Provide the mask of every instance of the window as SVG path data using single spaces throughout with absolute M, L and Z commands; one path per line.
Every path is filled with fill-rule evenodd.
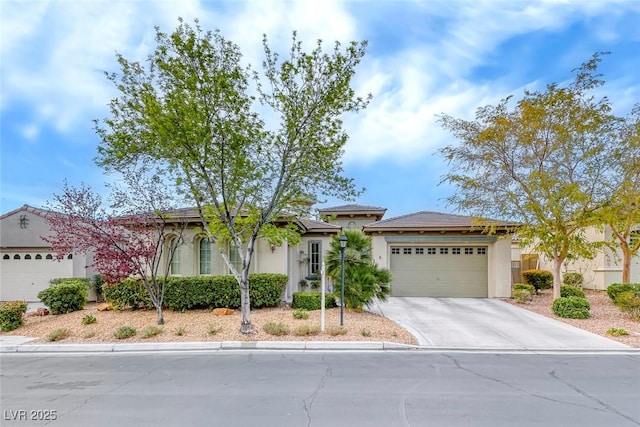
M 19 254 L 15 254 L 13 258 L 16 260 L 22 259 L 21 258 Z
M 441 255 L 447 255 L 449 251 L 447 250 L 450 248 L 440 248 L 440 251 L 439 251 Z
M 67 259 L 72 260 L 70 259 L 74 259 L 73 258 L 72 254 L 68 254 Z
M 26 260 L 30 260 L 32 259 L 30 254 L 26 254 L 24 258 Z
M 241 272 L 242 270 L 242 260 L 239 252 L 235 245 L 231 244 L 230 243 L 229 252 L 229 258 L 230 262 L 236 271 L 237 272 Z
M 391 248 L 391 254 L 394 255 L 399 255 L 400 253 L 400 248 L 396 247 L 392 247 L 394 248 Z
M 199 275 L 211 275 L 211 244 L 208 238 L 202 238 L 199 243 Z
M 6 253 L 3 257 L 4 260 L 6 260 L 10 259 L 10 256 L 7 254 Z
M 179 244 L 179 240 L 177 238 L 171 239 L 168 256 L 171 258 L 170 267 L 170 275 L 179 275 L 181 268 L 181 248 Z
M 418 255 L 423 255 L 424 253 L 424 248 L 415 248 L 415 254 Z
M 483 248 L 477 248 L 477 254 L 480 255 L 486 255 L 486 248 L 482 247 Z
M 408 247 L 410 248 L 405 247 L 404 249 L 403 247 L 403 254 L 406 255 L 411 255 L 412 253 L 412 248 Z
M 436 253 L 436 248 L 434 247 L 431 247 L 427 248 L 427 254 L 430 255 L 435 255 Z
M 42 255 L 40 254 L 36 254 L 35 258 L 36 260 L 40 260 L 42 259 Z
M 351 230 L 355 230 L 357 229 L 357 225 L 355 221 L 350 221 L 347 226 L 348 229 Z
M 456 255 L 460 255 L 461 253 L 461 248 L 457 248 L 456 247 L 452 248 L 452 254 Z
M 310 241 L 309 244 L 309 272 L 308 270 L 309 275 L 319 275 L 321 266 L 321 241 Z
M 466 255 L 470 255 L 473 254 L 473 248 L 466 247 L 464 250 L 464 254 Z
M 47 254 L 46 257 L 47 260 L 52 260 L 53 258 L 52 254 Z

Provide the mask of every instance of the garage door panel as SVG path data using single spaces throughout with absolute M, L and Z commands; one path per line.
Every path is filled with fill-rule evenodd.
M 428 254 L 425 248 L 417 254 L 414 247 L 411 251 L 404 246 L 392 251 L 391 258 L 391 268 L 393 276 L 392 289 L 392 295 L 397 296 L 465 297 L 487 297 L 487 248 L 468 248 L 469 253 L 465 254 L 459 247 L 455 248 L 460 253 L 454 253 L 453 247 L 444 248 L 446 253 L 441 253 L 441 247 L 435 248 L 435 253 Z

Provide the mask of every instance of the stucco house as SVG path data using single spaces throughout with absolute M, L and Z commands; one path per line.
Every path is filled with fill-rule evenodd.
M 251 272 L 278 273 L 288 274 L 289 280 L 282 299 L 289 301 L 307 278 L 317 276 L 332 237 L 346 229 L 360 229 L 372 236 L 372 257 L 379 266 L 388 268 L 393 272 L 392 294 L 396 296 L 477 297 L 509 297 L 511 293 L 511 239 L 508 230 L 513 224 L 495 223 L 496 234 L 488 236 L 472 223 L 471 217 L 433 212 L 420 212 L 383 220 L 386 208 L 351 204 L 318 210 L 322 220 L 306 219 L 293 219 L 301 234 L 301 242 L 296 245 L 274 246 L 263 240 L 258 242 L 251 268 Z M 25 206 L 0 216 L 2 272 L 0 279 L 0 300 L 23 299 L 29 301 L 37 301 L 37 293 L 48 286 L 49 279 L 57 277 L 90 277 L 95 273 L 84 267 L 92 261 L 84 255 L 72 254 L 71 258 L 59 261 L 40 237 L 50 233 L 44 219 L 48 211 Z M 178 249 L 171 266 L 171 274 L 185 276 L 230 274 L 220 254 L 220 250 L 226 251 L 233 262 L 240 262 L 234 250 L 228 247 L 220 248 L 198 233 L 199 223 L 195 211 L 182 209 L 182 215 L 190 224 L 184 235 L 184 242 Z
M 594 258 L 590 260 L 586 259 L 572 260 L 565 261 L 561 272 L 577 272 L 582 274 L 584 278 L 584 283 L 583 287 L 587 289 L 605 290 L 610 284 L 622 282 L 622 253 L 619 248 L 615 251 L 605 247 L 597 252 Z M 536 254 L 530 248 L 521 248 L 515 244 L 512 251 L 512 260 L 514 264 L 520 263 L 522 270 L 537 268 L 551 271 L 553 267 L 552 261 L 543 255 Z M 609 225 L 602 228 L 590 227 L 585 230 L 585 236 L 589 241 L 596 242 L 612 241 L 613 236 Z M 630 272 L 630 282 L 635 283 L 640 283 L 640 256 L 636 256 L 631 259 Z

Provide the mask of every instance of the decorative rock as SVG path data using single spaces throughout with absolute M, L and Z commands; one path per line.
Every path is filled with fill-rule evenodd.
M 101 304 L 100 304 L 95 308 L 99 311 L 110 311 L 113 309 L 110 303 L 103 303 Z
M 213 310 L 213 314 L 217 316 L 222 316 L 234 314 L 234 310 L 226 308 L 217 308 Z
M 47 308 L 43 307 L 40 307 L 36 310 L 37 316 L 45 316 L 50 314 L 49 310 Z

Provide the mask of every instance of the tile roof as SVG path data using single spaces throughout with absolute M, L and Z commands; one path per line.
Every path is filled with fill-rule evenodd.
M 364 231 L 373 230 L 415 229 L 432 229 L 437 230 L 449 228 L 469 228 L 491 223 L 499 227 L 514 226 L 518 224 L 504 221 L 488 220 L 483 223 L 474 221 L 474 217 L 454 214 L 450 214 L 428 211 L 421 211 L 414 213 L 400 216 L 368 224 L 364 226 Z
M 22 211 L 26 211 L 42 217 L 45 218 L 48 214 L 52 212 L 53 211 L 38 208 L 30 206 L 26 204 L 21 207 L 1 215 L 0 219 L 3 219 L 10 216 L 15 214 L 18 212 Z
M 332 224 L 326 222 L 308 219 L 301 219 L 300 221 L 306 229 L 306 231 L 341 231 L 342 227 Z
M 386 208 L 371 206 L 355 204 L 348 204 L 344 205 L 319 209 L 319 212 L 349 212 L 353 211 L 358 212 L 380 212 L 384 213 L 387 209 Z

